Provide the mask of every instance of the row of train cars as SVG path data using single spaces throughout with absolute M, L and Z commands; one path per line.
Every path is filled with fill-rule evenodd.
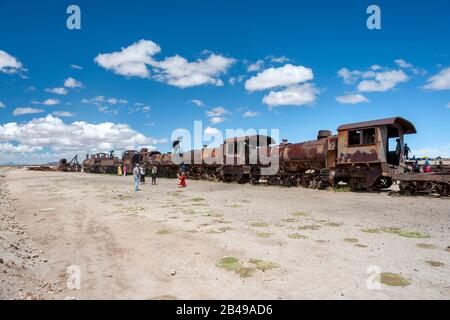
M 286 140 L 277 146 L 271 137 L 264 135 L 251 135 L 226 139 L 223 144 L 216 148 L 206 148 L 180 153 L 175 142 L 173 152 L 163 154 L 157 151 L 145 149 L 125 151 L 121 158 L 115 157 L 113 152 L 88 155 L 79 167 L 71 165 L 64 159 L 60 161 L 60 169 L 67 171 L 81 170 L 92 173 L 116 174 L 119 166 L 130 175 L 136 163 L 142 165 L 148 172 L 152 166 L 156 166 L 159 177 L 176 177 L 182 170 L 189 179 L 202 179 L 206 180 L 257 184 L 266 183 L 270 185 L 297 186 L 321 189 L 346 184 L 353 190 L 374 190 L 387 189 L 394 183 L 398 183 L 402 194 L 437 194 L 444 197 L 450 197 L 450 167 L 442 162 L 432 168 L 430 173 L 412 173 L 412 161 L 405 160 L 403 147 L 405 135 L 417 133 L 413 124 L 402 117 L 383 119 L 342 125 L 337 128 L 337 136 L 328 130 L 320 130 L 316 140 L 289 144 Z M 267 157 L 277 162 L 276 167 L 266 161 Z M 270 174 L 268 168 L 275 168 Z M 265 160 L 260 159 L 263 154 Z

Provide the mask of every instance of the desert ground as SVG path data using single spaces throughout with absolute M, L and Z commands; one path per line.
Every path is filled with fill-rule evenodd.
M 202 181 L 188 181 L 187 189 L 178 189 L 177 180 L 159 179 L 156 187 L 145 183 L 139 192 L 134 192 L 132 178 L 84 173 L 33 172 L 15 168 L 0 168 L 0 298 L 5 299 L 450 299 L 450 200 L 430 197 L 406 197 L 388 193 L 360 193 L 218 183 Z

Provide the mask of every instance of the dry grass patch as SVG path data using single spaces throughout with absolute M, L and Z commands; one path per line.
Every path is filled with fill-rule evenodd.
M 390 286 L 407 286 L 411 284 L 411 282 L 407 279 L 397 274 L 388 272 L 385 272 L 380 274 L 380 282 L 383 284 Z
M 422 243 L 418 243 L 417 246 L 418 247 L 422 249 L 436 249 L 437 247 L 435 245 L 431 244 Z
M 374 234 L 377 233 L 381 233 L 381 230 L 377 228 L 364 228 L 360 229 L 360 231 L 366 233 L 370 233 Z
M 250 259 L 249 262 L 250 263 L 255 265 L 256 269 L 260 270 L 264 272 L 267 270 L 269 270 L 280 267 L 278 263 L 267 261 L 262 260 L 258 259 Z
M 441 267 L 445 265 L 444 263 L 436 261 L 430 260 L 426 260 L 428 261 L 424 261 L 428 264 L 433 267 Z
M 216 266 L 223 269 L 237 273 L 240 277 L 245 278 L 250 277 L 253 273 L 255 269 L 253 268 L 245 267 L 237 258 L 233 257 L 229 256 L 231 257 L 225 257 L 216 262 Z
M 267 238 L 273 235 L 273 233 L 261 232 L 256 233 L 257 236 L 263 238 Z
M 300 216 L 304 217 L 308 217 L 309 215 L 308 213 L 301 211 L 297 211 L 291 214 L 298 217 Z
M 351 243 L 357 243 L 359 240 L 355 238 L 344 238 L 343 241 Z
M 383 230 L 384 232 L 396 234 L 403 237 L 412 238 L 430 238 L 430 235 L 428 234 L 417 231 L 412 231 L 399 228 L 395 227 L 391 227 L 387 228 L 384 228 Z
M 166 235 L 172 233 L 173 231 L 169 229 L 161 229 L 157 231 L 156 234 L 161 235 Z
M 329 222 L 325 223 L 326 226 L 331 227 L 339 227 L 343 225 L 343 223 Z
M 320 229 L 322 227 L 319 225 L 305 225 L 303 226 L 299 226 L 295 228 L 298 230 L 311 230 L 316 231 Z
M 288 237 L 292 239 L 305 239 L 309 238 L 307 236 L 296 233 L 292 234 L 288 234 Z
M 248 224 L 253 227 L 267 227 L 270 226 L 266 223 L 262 221 L 258 221 L 254 220 L 256 221 L 248 221 Z
M 292 223 L 298 222 L 298 219 L 296 218 L 285 218 L 287 219 L 282 219 L 283 222 Z

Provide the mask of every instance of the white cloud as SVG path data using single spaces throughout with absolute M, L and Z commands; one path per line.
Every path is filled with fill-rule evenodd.
M 378 71 L 382 69 L 382 67 L 378 65 L 373 65 L 369 68 L 374 71 Z
M 81 102 L 84 103 L 96 105 L 104 104 L 119 105 L 124 105 L 129 103 L 130 102 L 124 99 L 117 98 L 111 97 L 113 98 L 108 98 L 104 96 L 96 96 L 96 97 L 89 99 L 82 99 Z M 144 104 L 140 104 L 138 105 L 142 105 Z M 139 104 L 134 104 L 137 105 Z
M 106 69 L 111 70 L 117 74 L 129 77 L 151 78 L 152 74 L 156 80 L 167 83 L 173 86 L 184 88 L 208 84 L 219 86 L 223 86 L 223 81 L 217 77 L 226 72 L 230 66 L 234 63 L 234 59 L 207 52 L 204 53 L 210 55 L 206 58 L 191 62 L 178 55 L 167 57 L 161 61 L 154 60 L 153 56 L 161 51 L 160 46 L 149 40 L 141 40 L 117 52 L 104 54 L 100 54 L 95 58 L 95 62 Z
M 6 107 L 5 104 L 0 101 L 0 109 L 1 109 Z
M 64 82 L 64 86 L 68 88 L 82 88 L 83 86 L 83 84 L 79 81 L 71 77 L 68 77 Z
M 63 111 L 56 111 L 52 113 L 53 116 L 60 117 L 72 117 L 75 115 L 71 112 Z
M 153 62 L 153 67 L 157 68 L 159 72 L 155 77 L 158 80 L 180 88 L 184 88 L 208 84 L 219 86 L 223 86 L 223 81 L 217 77 L 225 73 L 234 62 L 234 59 L 221 56 L 216 54 L 212 54 L 205 59 L 199 59 L 194 62 L 189 62 L 184 58 L 178 55 L 167 58 L 160 62 Z
M 450 67 L 447 67 L 439 72 L 439 73 L 431 77 L 427 80 L 427 84 L 423 87 L 424 89 L 435 90 L 450 90 Z
M 74 64 L 73 63 L 70 67 L 73 69 L 80 70 L 82 70 L 82 67 L 78 65 Z
M 269 56 L 266 58 L 273 62 L 278 63 L 284 63 L 289 61 L 291 60 L 284 56 L 274 57 L 276 56 Z
M 370 102 L 366 97 L 360 94 L 347 94 L 349 95 L 340 96 L 336 97 L 336 101 L 343 104 L 351 104 L 366 103 Z
M 52 93 L 60 95 L 67 95 L 68 92 L 66 88 L 62 87 L 58 87 L 54 88 L 46 88 L 45 91 L 46 92 Z
M 261 70 L 264 64 L 264 62 L 263 60 L 259 60 L 254 63 L 249 65 L 247 68 L 247 72 L 255 72 Z
M 33 104 L 44 105 L 50 106 L 59 104 L 61 102 L 57 99 L 53 99 L 52 98 L 48 99 L 44 101 L 40 102 L 38 101 L 34 101 L 32 102 Z
M 223 122 L 227 120 L 226 119 L 225 117 L 212 117 L 208 119 L 210 120 L 209 121 L 213 124 L 218 124 Z
M 10 74 L 14 74 L 25 70 L 22 64 L 18 59 L 13 56 L 2 50 L 0 50 L 0 71 L 1 73 Z
M 230 110 L 229 112 L 226 108 L 219 106 L 220 107 L 216 107 L 209 111 L 206 111 L 206 115 L 209 117 L 215 117 L 222 116 L 228 114 L 230 114 Z
M 150 78 L 150 73 L 147 66 L 151 64 L 153 55 L 158 53 L 162 50 L 157 44 L 149 40 L 141 40 L 125 48 L 123 48 L 118 52 L 103 54 L 99 54 L 94 61 L 107 70 L 111 70 L 117 74 L 129 77 L 133 76 L 143 78 Z
M 319 92 L 317 88 L 313 84 L 305 83 L 305 84 L 294 86 L 288 87 L 280 91 L 272 91 L 267 95 L 263 99 L 263 103 L 270 107 L 274 107 L 287 105 L 296 106 L 307 105 L 312 104 L 316 101 L 317 95 Z
M 208 126 L 208 127 L 204 129 L 204 134 L 207 135 L 212 136 L 216 135 L 220 135 L 221 133 L 221 131 L 219 129 L 211 127 Z
M 228 80 L 231 85 L 233 85 L 237 83 L 241 83 L 244 79 L 245 81 L 245 76 L 243 75 L 237 75 L 239 76 L 232 77 Z
M 24 108 L 18 108 L 14 109 L 13 114 L 13 116 L 18 116 L 23 115 L 41 113 L 45 111 L 42 109 L 32 108 L 26 107 L 22 107 Z
M 343 68 L 338 71 L 338 75 L 345 81 L 343 82 L 347 84 L 351 84 L 353 83 L 360 77 L 362 72 L 357 70 L 350 71 L 350 70 L 346 68 Z
M 259 91 L 279 87 L 283 87 L 295 85 L 304 82 L 311 80 L 314 78 L 312 69 L 301 66 L 296 66 L 289 64 L 283 66 L 278 68 L 270 68 L 263 71 L 259 73 L 255 76 L 246 81 L 245 86 L 248 91 Z
M 203 101 L 196 99 L 192 99 L 194 100 L 190 100 L 189 102 L 194 104 L 199 107 L 205 107 L 205 103 Z
M 378 65 L 373 65 L 366 71 L 354 70 L 350 70 L 346 68 L 343 68 L 338 71 L 338 75 L 342 78 L 345 84 L 352 84 L 357 81 L 362 80 L 357 86 L 358 91 L 363 92 L 385 92 L 394 89 L 399 84 L 410 80 L 409 76 L 402 70 L 389 69 Z M 406 61 L 399 59 L 402 61 L 396 60 L 396 62 L 405 66 L 407 65 Z M 415 72 L 419 69 L 414 69 L 411 71 Z
M 398 59 L 396 60 L 395 61 L 395 62 L 399 67 L 404 68 L 406 69 L 414 67 L 413 66 L 413 65 L 407 62 L 403 59 Z
M 21 145 L 23 144 L 16 145 L 16 146 L 10 143 L 0 143 L 0 153 L 28 153 L 33 152 L 40 151 L 43 149 L 40 147 L 31 147 L 27 145 Z
M 396 87 L 400 83 L 409 81 L 409 77 L 401 70 L 390 70 L 388 71 L 379 72 L 373 75 L 375 79 L 369 80 L 363 80 L 358 86 L 358 90 L 362 92 L 384 92 L 392 89 Z
M 243 115 L 244 118 L 249 118 L 258 116 L 259 114 L 258 112 L 248 111 L 246 111 Z
M 65 123 L 60 119 L 51 115 L 46 116 L 46 117 L 35 119 L 25 123 L 17 123 L 13 122 L 0 125 L 0 141 L 10 142 L 14 142 L 32 147 L 49 148 L 57 152 L 63 152 L 72 151 L 81 154 L 86 152 L 90 153 L 113 150 L 121 151 L 127 149 L 134 149 L 140 146 L 145 146 L 153 148 L 152 144 L 164 143 L 165 139 L 159 140 L 144 135 L 132 129 L 127 124 L 116 124 L 109 122 L 97 124 L 93 124 L 82 121 L 70 123 Z

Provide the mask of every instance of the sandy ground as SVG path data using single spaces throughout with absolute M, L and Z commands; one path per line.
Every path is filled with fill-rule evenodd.
M 132 178 L 78 173 L 42 172 L 28 172 L 24 170 L 10 170 L 3 173 L 1 205 L 0 298 L 89 299 L 149 299 L 164 296 L 181 299 L 450 299 L 450 199 L 393 196 L 386 193 L 358 193 L 216 183 L 200 181 L 188 181 L 188 188 L 179 190 L 176 180 L 158 179 L 158 186 L 144 185 L 138 193 L 132 192 Z M 390 286 L 383 284 L 377 289 L 369 289 L 366 282 L 375 283 L 370 270 L 395 273 L 410 281 L 408 286 Z M 249 274 L 245 277 L 216 265 L 219 259 L 229 256 L 237 258 Z M 385 231 L 391 226 L 407 231 L 418 231 L 429 238 L 412 238 Z M 261 271 L 248 261 L 254 258 L 276 263 L 277 268 Z M 68 289 L 66 282 L 74 279 L 71 270 L 80 270 L 80 289 Z M 377 233 L 364 232 L 366 228 L 379 229 Z M 12 248 L 11 243 L 20 243 L 19 249 Z M 13 260 L 25 268 L 10 265 Z

